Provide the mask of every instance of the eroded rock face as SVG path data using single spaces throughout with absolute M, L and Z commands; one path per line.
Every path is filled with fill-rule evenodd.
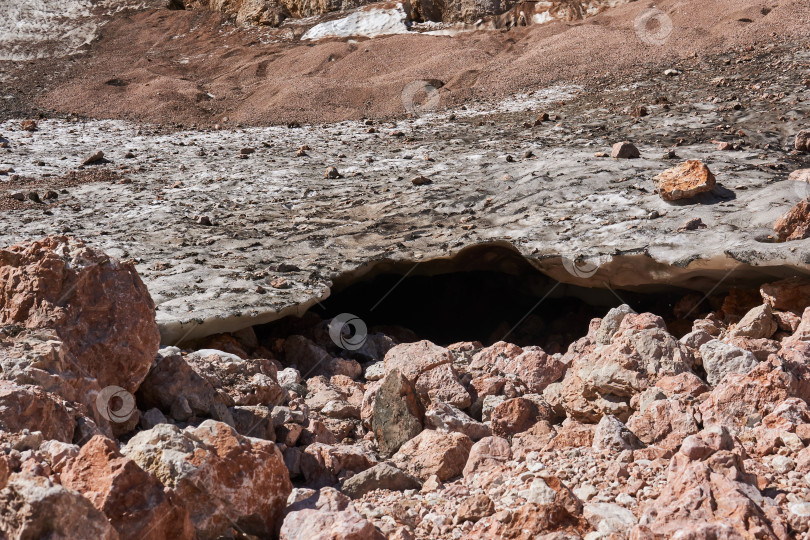
M 173 493 L 165 493 L 158 479 L 145 471 L 132 460 L 121 455 L 115 442 L 102 436 L 96 436 L 87 443 L 60 476 L 63 487 L 79 492 L 108 517 L 121 539 L 141 539 L 156 540 L 168 538 L 193 539 L 195 534 L 187 510 Z
M 281 453 L 274 443 L 242 437 L 226 424 L 207 419 L 199 427 L 182 430 L 174 426 L 163 424 L 139 433 L 122 449 L 122 453 L 156 476 L 161 483 L 185 503 L 197 534 L 203 538 L 215 538 L 221 535 L 227 536 L 235 523 L 245 533 L 268 537 L 281 521 L 281 515 L 292 486 Z

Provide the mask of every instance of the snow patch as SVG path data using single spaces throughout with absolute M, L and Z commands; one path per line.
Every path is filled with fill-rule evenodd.
M 397 4 L 395 8 L 383 8 L 363 9 L 352 13 L 344 18 L 321 23 L 313 27 L 302 36 L 301 40 L 315 40 L 330 37 L 346 37 L 357 36 L 372 37 L 384 35 L 407 33 L 409 29 L 406 25 L 407 16 L 403 9 L 401 4 Z

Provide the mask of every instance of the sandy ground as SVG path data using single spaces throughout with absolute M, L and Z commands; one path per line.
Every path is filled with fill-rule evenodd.
M 497 101 L 515 93 L 552 84 L 579 84 L 589 93 L 599 94 L 606 88 L 677 63 L 697 68 L 711 56 L 744 48 L 759 50 L 765 43 L 786 43 L 798 48 L 806 46 L 810 15 L 810 5 L 800 0 L 771 3 L 759 1 L 718 0 L 695 2 L 667 0 L 656 5 L 673 31 L 665 36 L 637 29 L 636 21 L 652 5 L 638 1 L 577 23 L 556 22 L 541 26 L 445 36 L 401 35 L 368 39 L 325 40 L 313 44 L 279 39 L 272 30 L 237 28 L 217 15 L 199 11 L 154 10 L 118 13 L 108 24 L 95 30 L 98 37 L 78 53 L 65 58 L 0 64 L 6 95 L 0 113 L 7 118 L 38 112 L 190 125 L 262 125 L 292 122 L 317 122 L 407 115 L 401 97 L 404 88 L 414 80 L 431 79 L 442 81 L 440 107 L 455 107 L 478 100 Z

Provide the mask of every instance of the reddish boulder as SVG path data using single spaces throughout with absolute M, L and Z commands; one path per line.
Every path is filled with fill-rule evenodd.
M 810 280 L 799 278 L 788 278 L 780 281 L 767 284 L 761 286 L 760 292 L 765 303 L 769 304 L 773 310 L 786 311 L 792 312 L 797 315 L 801 316 L 805 309 L 810 306 Z
M 471 396 L 465 387 L 461 384 L 458 374 L 451 364 L 442 364 L 423 373 L 418 378 L 415 388 L 424 406 L 429 407 L 431 403 L 442 402 L 464 409 L 471 405 Z
M 293 503 L 287 510 L 280 532 L 280 540 L 316 539 L 343 540 L 382 540 L 386 538 L 371 523 L 358 513 L 350 499 L 346 496 L 331 488 L 324 488 L 310 497 Z
M 689 538 L 788 538 L 787 528 L 776 507 L 759 493 L 754 476 L 746 473 L 744 466 L 745 453 L 721 427 L 705 430 L 686 439 L 681 449 L 672 459 L 669 466 L 666 483 L 660 496 L 645 505 L 638 527 L 633 532 L 632 537 L 639 539 L 666 539 L 677 535 Z
M 773 229 L 777 239 L 781 242 L 800 240 L 810 237 L 810 200 L 804 199 L 791 208 L 774 223 Z
M 386 375 L 396 369 L 414 385 L 422 374 L 444 364 L 452 364 L 453 360 L 452 353 L 446 349 L 436 345 L 426 340 L 416 342 L 401 344 L 394 347 L 387 352 L 384 359 Z
M 43 476 L 21 475 L 13 475 L 5 488 L 0 491 L 0 537 L 12 539 L 77 539 L 118 540 L 119 536 L 104 514 L 95 508 L 91 502 L 79 494 L 51 481 Z
M 663 200 L 670 201 L 692 198 L 698 194 L 711 191 L 717 183 L 714 176 L 705 164 L 698 160 L 689 160 L 656 176 L 654 180 L 660 196 Z
M 463 469 L 463 476 L 468 479 L 475 475 L 499 469 L 508 461 L 512 459 L 512 453 L 509 441 L 500 437 L 494 436 L 492 437 L 485 437 L 473 445 Z
M 52 439 L 64 442 L 71 442 L 74 434 L 74 419 L 61 400 L 35 386 L 21 386 L 9 381 L 0 380 L 0 430 L 11 432 L 19 432 L 25 429 L 42 432 L 45 439 Z
M 155 320 L 155 305 L 131 262 L 119 262 L 73 238 L 54 236 L 35 242 L 19 244 L 0 251 L 0 325 L 18 325 L 28 329 L 53 329 L 74 362 L 60 366 L 45 366 L 41 368 L 52 372 L 68 372 L 74 377 L 88 377 L 96 379 L 100 387 L 115 385 L 133 393 L 147 374 L 158 349 L 160 337 Z
M 694 397 L 698 396 L 711 390 L 698 376 L 691 372 L 684 372 L 677 375 L 661 377 L 656 383 L 656 387 L 664 391 L 667 395 L 684 394 Z
M 226 534 L 235 526 L 245 533 L 262 537 L 271 536 L 281 521 L 282 511 L 292 487 L 281 452 L 275 444 L 267 441 L 243 437 L 224 423 L 207 420 L 198 427 L 183 429 L 165 423 L 135 435 L 122 450 L 123 454 L 136 462 L 144 469 L 154 474 L 187 508 L 196 531 L 201 538 L 214 538 Z
M 723 426 L 734 432 L 748 425 L 753 425 L 772 412 L 778 404 L 795 393 L 797 386 L 796 378 L 791 374 L 784 371 L 778 361 L 762 362 L 747 374 L 729 374 L 724 379 L 699 406 L 704 426 Z
M 663 329 L 663 320 L 651 314 L 627 314 L 623 318 L 617 332 L 612 336 L 610 344 L 594 348 L 591 352 L 574 359 L 561 385 L 561 398 L 562 406 L 569 417 L 581 422 L 596 423 L 603 415 L 610 414 L 625 422 L 632 412 L 629 403 L 631 398 L 654 384 L 661 377 L 676 375 L 690 370 L 694 362 L 694 357 L 686 346 L 676 340 Z
M 143 470 L 133 461 L 121 455 L 114 441 L 101 436 L 96 436 L 83 446 L 77 457 L 71 461 L 61 476 L 61 485 L 80 493 L 107 516 L 121 539 L 143 540 L 178 539 L 191 539 L 195 536 L 188 512 L 171 493 L 164 493 L 163 487 L 153 475 Z
M 499 437 L 508 438 L 515 434 L 525 431 L 537 422 L 540 417 L 540 412 L 536 404 L 529 400 L 524 398 L 515 398 L 503 402 L 496 407 L 492 414 L 491 424 L 493 434 Z
M 445 481 L 461 475 L 469 456 L 473 443 L 471 439 L 465 435 L 455 432 L 440 432 L 432 430 L 425 430 L 403 445 L 392 458 L 395 466 L 423 480 L 427 480 L 432 475 L 436 475 L 440 481 Z
M 653 401 L 644 409 L 633 414 L 626 425 L 643 443 L 650 445 L 655 444 L 667 449 L 676 450 L 684 438 L 699 431 L 698 414 L 690 399 L 683 397 Z

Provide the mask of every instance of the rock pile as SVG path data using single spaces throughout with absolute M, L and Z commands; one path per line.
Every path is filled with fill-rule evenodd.
M 621 306 L 610 310 L 562 355 L 507 343 L 464 342 L 442 347 L 398 328 L 372 329 L 360 348 L 342 349 L 331 337 L 329 323 L 309 314 L 270 338 L 251 330 L 211 336 L 189 348 L 159 347 L 153 304 L 131 264 L 115 261 L 71 238 L 56 237 L 0 250 L 0 532 L 4 537 L 183 538 L 625 538 L 801 538 L 810 531 L 810 281 L 788 279 L 763 285 L 759 291 L 734 290 L 709 302 L 716 310 L 697 314 L 684 336 L 675 337 L 662 317 Z

